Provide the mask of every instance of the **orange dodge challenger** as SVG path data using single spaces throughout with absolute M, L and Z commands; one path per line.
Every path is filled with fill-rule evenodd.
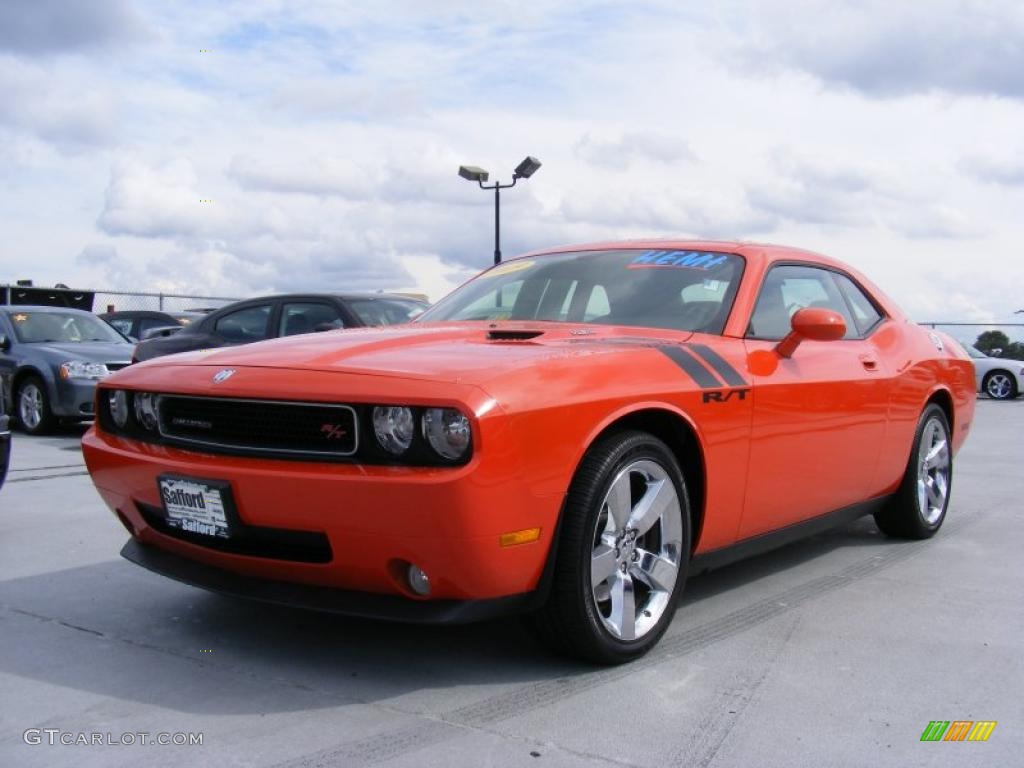
M 564 247 L 511 260 L 478 275 L 407 326 L 331 332 L 161 358 L 122 370 L 99 384 L 96 422 L 82 443 L 96 488 L 132 536 L 121 555 L 145 568 L 199 587 L 278 603 L 412 622 L 465 622 L 513 612 L 525 613 L 542 638 L 565 653 L 604 663 L 627 662 L 652 648 L 670 624 L 686 575 L 868 513 L 888 535 L 924 539 L 940 529 L 949 503 L 954 455 L 967 437 L 975 402 L 973 364 L 955 340 L 915 325 L 866 278 L 836 260 L 794 248 L 735 242 L 643 241 Z

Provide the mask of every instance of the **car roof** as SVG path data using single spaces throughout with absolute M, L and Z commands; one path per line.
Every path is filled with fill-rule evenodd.
M 217 310 L 243 302 L 255 302 L 271 300 L 318 299 L 339 299 L 344 301 L 355 299 L 394 299 L 421 302 L 424 300 L 397 293 L 373 292 L 347 292 L 345 293 L 299 293 L 273 294 L 245 299 L 225 305 Z

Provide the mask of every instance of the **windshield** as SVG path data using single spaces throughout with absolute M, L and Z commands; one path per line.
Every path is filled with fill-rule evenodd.
M 363 299 L 353 299 L 348 302 L 351 309 L 366 326 L 379 326 L 406 323 L 420 315 L 428 305 L 422 302 L 412 299 L 380 298 L 367 298 Z
M 515 260 L 496 266 L 455 291 L 421 316 L 420 321 L 463 320 L 526 320 L 602 324 L 722 333 L 743 270 L 744 260 L 738 255 L 703 251 L 634 249 L 567 253 Z
M 54 311 L 28 311 L 13 313 L 10 316 L 18 340 L 23 343 L 62 342 L 66 343 L 98 341 L 126 343 L 124 338 L 105 322 L 89 314 Z

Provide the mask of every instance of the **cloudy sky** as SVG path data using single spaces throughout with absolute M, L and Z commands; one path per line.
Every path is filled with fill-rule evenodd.
M 687 3 L 676 0 L 469 0 L 393 1 L 259 0 L 201 3 L 130 0 L 3 0 L 0 11 L 0 282 L 12 280 L 237 296 L 295 289 L 420 288 L 435 297 L 492 261 L 491 198 L 455 175 L 459 163 L 479 164 L 504 181 L 526 153 L 544 161 L 538 174 L 503 197 L 503 249 L 506 255 L 551 244 L 609 238 L 678 235 L 782 242 L 831 253 L 866 271 L 918 319 L 1011 320 L 1024 296 L 1024 5 L 1017 0 L 809 0 Z

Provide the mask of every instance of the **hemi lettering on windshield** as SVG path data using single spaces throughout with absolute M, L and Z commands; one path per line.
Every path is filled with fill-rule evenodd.
M 719 253 L 699 251 L 661 251 L 651 250 L 636 256 L 628 265 L 628 269 L 655 268 L 687 268 L 705 270 L 709 270 L 727 261 L 729 255 Z

